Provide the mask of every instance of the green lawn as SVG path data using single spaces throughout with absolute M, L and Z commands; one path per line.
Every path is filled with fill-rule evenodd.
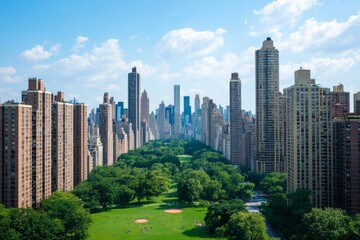
M 169 193 L 151 201 L 143 204 L 137 204 L 133 203 L 130 208 L 115 208 L 105 212 L 92 214 L 93 222 L 90 229 L 90 235 L 89 239 L 152 239 L 166 239 L 175 240 L 190 239 L 197 240 L 216 239 L 208 234 L 205 228 L 196 226 L 196 224 L 203 221 L 206 211 L 201 208 L 195 206 L 179 205 L 174 195 L 176 189 L 172 188 Z M 165 213 L 164 210 L 171 208 L 179 208 L 183 209 L 183 213 L 173 214 Z M 149 223 L 138 224 L 133 221 L 143 218 L 148 219 Z
M 190 161 L 192 157 L 191 155 L 177 155 L 177 156 L 179 159 L 181 163 L 186 161 Z

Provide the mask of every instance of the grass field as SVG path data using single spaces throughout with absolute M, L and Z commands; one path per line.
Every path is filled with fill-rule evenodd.
M 168 193 L 152 201 L 141 204 L 132 203 L 130 208 L 115 208 L 108 211 L 92 214 L 92 218 L 93 222 L 90 229 L 90 235 L 89 239 L 127 239 L 131 240 L 140 239 L 159 240 L 163 239 L 176 240 L 190 239 L 195 240 L 217 239 L 208 234 L 205 228 L 196 226 L 198 223 L 202 223 L 206 213 L 206 209 L 194 206 L 180 205 L 175 196 L 175 190 L 174 186 Z M 175 214 L 164 213 L 164 209 L 181 208 L 184 212 Z M 150 222 L 139 224 L 134 222 L 135 220 L 145 218 Z
M 178 159 L 179 157 L 180 162 L 190 161 L 192 157 L 191 155 L 177 155 Z

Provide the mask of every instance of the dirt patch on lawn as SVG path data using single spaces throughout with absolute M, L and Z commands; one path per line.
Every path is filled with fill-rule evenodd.
M 174 214 L 181 213 L 184 211 L 180 209 L 166 209 L 168 210 L 164 210 L 164 212 Z
M 146 223 L 150 221 L 147 219 L 138 219 L 133 222 L 138 223 Z

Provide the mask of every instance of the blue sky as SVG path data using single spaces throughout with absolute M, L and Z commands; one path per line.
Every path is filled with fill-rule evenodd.
M 181 84 L 181 95 L 189 95 L 193 104 L 195 94 L 199 93 L 201 98 L 207 96 L 223 106 L 229 105 L 229 81 L 231 72 L 238 72 L 242 82 L 242 107 L 247 110 L 255 111 L 255 96 L 254 51 L 261 47 L 262 41 L 271 36 L 280 52 L 280 90 L 293 84 L 293 73 L 301 66 L 310 70 L 317 83 L 329 88 L 340 83 L 352 94 L 360 90 L 360 0 L 278 0 L 272 1 L 206 0 L 158 1 L 76 0 L 41 0 L 25 1 L 0 0 L 0 96 L 3 102 L 9 99 L 20 99 L 21 91 L 27 89 L 27 79 L 34 76 L 44 79 L 47 90 L 54 92 L 63 91 L 66 99 L 76 98 L 88 104 L 90 108 L 97 106 L 102 100 L 103 93 L 107 92 L 118 101 L 124 101 L 127 106 L 127 74 L 135 65 L 141 75 L 141 90 L 146 89 L 150 98 L 150 109 L 155 110 L 162 100 L 167 104 L 173 104 L 173 84 Z

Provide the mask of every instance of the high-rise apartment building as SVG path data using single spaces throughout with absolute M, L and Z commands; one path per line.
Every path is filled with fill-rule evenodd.
M 350 214 L 354 215 L 360 212 L 360 160 L 360 115 L 356 114 L 348 114 L 348 115 L 337 117 L 334 120 L 336 161 L 337 161 L 337 168 L 336 175 L 338 176 L 337 183 L 337 188 L 338 190 L 336 194 L 338 201 L 337 206 L 345 210 Z
M 329 92 L 329 88 L 323 88 L 316 84 L 314 79 L 310 79 L 310 70 L 299 69 L 295 73 L 295 84 L 283 90 L 286 101 L 286 150 L 288 181 L 288 192 L 293 192 L 299 188 L 303 188 L 311 190 L 311 199 L 314 207 L 322 208 L 335 206 L 335 176 L 334 171 L 335 167 L 332 130 L 330 109 Z
M 32 107 L 28 105 L 11 102 L 7 102 L 1 105 L 0 106 L 0 190 L 0 202 L 10 208 L 26 208 L 32 206 L 32 122 Z
M 83 103 L 74 103 L 74 115 L 73 119 L 74 131 L 74 140 L 73 144 L 74 154 L 74 187 L 78 184 L 87 179 L 89 171 L 87 170 L 91 169 L 93 164 L 88 161 L 88 154 L 89 156 L 88 147 L 88 123 L 86 118 L 87 114 L 87 106 Z
M 256 171 L 261 172 L 271 172 L 275 171 L 279 172 L 283 172 L 283 160 L 280 154 L 279 125 L 279 51 L 274 47 L 272 39 L 268 37 L 263 43 L 262 48 L 257 50 L 255 54 L 256 62 L 256 111 L 256 129 L 257 133 L 256 138 L 256 153 L 255 157 L 256 161 Z M 230 112 L 230 114 L 230 120 L 232 117 Z
M 103 145 L 100 139 L 99 131 L 99 127 L 92 124 L 90 125 L 89 126 L 89 130 L 90 134 L 88 147 L 89 149 L 90 154 L 92 158 L 92 165 L 93 167 L 98 166 L 103 166 Z
M 339 86 L 334 86 L 332 91 L 330 93 L 330 103 L 331 117 L 333 118 L 336 116 L 343 116 L 349 113 L 350 111 L 350 93 L 344 91 L 344 88 L 342 84 L 337 85 Z
M 73 153 L 74 148 L 73 139 L 74 141 L 73 132 L 74 134 L 73 123 L 74 122 L 73 115 L 74 113 L 73 104 L 65 102 L 64 101 L 63 97 L 60 97 L 62 92 L 58 92 L 57 101 L 52 104 L 52 191 L 69 191 L 73 189 L 74 183 L 74 151 Z
M 238 78 L 238 73 L 232 73 L 230 83 L 230 123 L 230 147 L 231 151 L 230 155 L 230 159 L 232 163 L 238 165 L 240 164 L 245 166 L 245 160 L 241 156 L 241 152 L 242 148 L 241 143 L 242 143 L 243 127 L 242 120 L 241 97 L 241 81 L 239 77 Z
M 135 149 L 139 147 L 140 145 L 140 91 L 140 74 L 136 72 L 136 67 L 133 67 L 131 73 L 128 73 L 128 117 L 129 121 L 132 125 L 134 136 L 134 144 L 133 144 Z
M 99 105 L 100 110 L 99 119 L 99 128 L 100 138 L 103 145 L 103 165 L 106 166 L 113 165 L 114 158 L 113 151 L 113 123 L 112 110 L 112 106 L 109 102 L 108 96 L 106 92 L 104 95 L 104 103 Z
M 174 85 L 174 130 L 174 134 L 178 134 L 181 133 L 181 123 L 180 106 L 180 85 Z
M 52 169 L 52 149 L 51 147 L 52 139 L 51 135 L 52 131 L 51 112 L 53 99 L 53 94 L 46 91 L 43 80 L 35 78 L 30 78 L 28 84 L 29 82 L 28 90 L 22 91 L 22 102 L 32 106 L 32 142 L 33 140 L 32 149 L 32 190 L 33 206 L 38 206 L 42 199 L 50 197 L 51 193 Z

